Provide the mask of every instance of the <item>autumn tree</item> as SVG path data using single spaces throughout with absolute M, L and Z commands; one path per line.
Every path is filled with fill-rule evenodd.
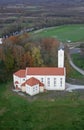
M 32 56 L 34 60 L 34 66 L 42 66 L 43 65 L 43 61 L 41 55 L 40 49 L 36 47 L 33 47 L 32 50 Z
M 15 45 L 13 48 L 12 53 L 14 57 L 14 61 L 15 67 L 19 69 L 20 67 L 21 69 L 22 64 L 21 60 L 22 62 L 22 58 L 25 53 L 24 48 L 23 47 L 19 45 Z
M 41 49 L 42 57 L 44 61 L 44 64 L 48 66 L 56 66 L 58 61 L 57 58 L 58 56 L 57 55 L 59 42 L 55 39 L 53 38 L 46 38 L 42 40 L 41 45 Z
M 20 40 L 18 36 L 11 36 L 7 39 L 13 44 L 19 44 L 20 42 Z
M 28 52 L 24 53 L 24 54 L 21 59 L 21 68 L 23 68 L 30 67 L 34 65 L 34 60 L 30 53 L 31 52 Z
M 18 70 L 21 66 L 21 59 L 24 53 L 24 48 L 22 46 L 15 44 L 13 44 L 13 43 L 9 38 L 5 40 L 3 44 L 3 45 L 2 49 L 3 47 L 4 59 L 3 60 L 5 64 L 7 69 L 9 70 L 13 69 L 12 70 L 16 68 L 18 68 Z
M 4 62 L 6 67 L 8 71 L 13 69 L 14 67 L 14 58 L 12 54 L 11 55 L 11 50 L 8 49 L 8 50 L 5 55 L 5 61 Z
M 25 52 L 29 51 L 30 53 L 32 50 L 33 43 L 31 42 L 27 42 L 24 46 Z

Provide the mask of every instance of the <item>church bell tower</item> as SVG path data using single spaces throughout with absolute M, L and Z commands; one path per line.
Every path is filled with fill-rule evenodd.
M 60 47 L 58 51 L 58 68 L 64 68 L 64 48 L 62 48 Z

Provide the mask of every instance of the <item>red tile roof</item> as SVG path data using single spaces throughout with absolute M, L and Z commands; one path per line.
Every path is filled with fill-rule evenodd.
M 25 87 L 26 83 L 25 81 L 24 84 L 23 82 L 21 86 Z
M 33 77 L 29 79 L 20 86 L 25 86 L 23 85 L 27 84 L 31 86 L 35 86 L 33 85 L 39 84 L 39 86 L 44 86 L 44 84 L 42 83 L 37 79 Z
M 64 75 L 64 68 L 50 67 L 28 67 L 30 68 L 26 68 L 27 75 Z
M 64 72 L 65 68 L 49 67 L 28 67 L 30 68 L 26 68 L 26 70 L 20 70 L 14 73 L 14 75 L 19 76 L 17 77 L 23 78 L 27 75 L 25 74 L 30 75 L 64 75 Z
M 26 73 L 26 70 L 20 70 L 16 72 L 13 74 L 21 78 L 24 78 Z

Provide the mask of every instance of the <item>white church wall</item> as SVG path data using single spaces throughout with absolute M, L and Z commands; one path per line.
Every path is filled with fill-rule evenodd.
M 16 87 L 15 81 L 16 82 L 17 80 L 19 84 L 17 84 L 19 89 L 20 88 L 21 88 L 22 83 L 26 82 L 25 81 L 25 77 L 23 78 L 21 78 L 15 75 L 13 75 L 13 80 L 14 78 L 13 82 L 14 80 L 14 86 Z
M 64 90 L 65 88 L 65 76 L 61 76 L 57 78 L 58 82 L 57 86 L 57 90 Z
M 35 95 L 39 93 L 39 84 L 35 84 L 37 85 L 32 86 L 32 96 Z
M 22 86 L 22 88 L 21 86 L 22 92 L 26 92 L 26 86 Z
M 40 93 L 44 92 L 44 86 L 40 86 L 39 90 L 40 89 L 39 91 L 42 92 Z
M 34 75 L 30 75 L 32 76 L 27 76 L 27 80 L 28 79 L 32 77 L 33 77 L 41 81 L 42 83 L 42 79 L 45 86 L 43 87 L 48 90 L 64 90 L 65 88 L 65 76 L 58 76 L 52 75 L 48 76 L 42 75 L 43 76 Z M 62 77 L 62 87 L 60 84 L 61 81 L 60 80 Z M 56 86 L 54 82 L 54 81 L 56 78 Z
M 39 92 L 39 84 L 33 86 L 27 85 L 26 86 L 26 93 L 27 93 L 32 96 L 38 94 Z
M 32 90 L 31 86 L 30 86 L 26 84 L 26 93 L 30 95 L 32 95 Z
M 66 76 L 49 76 L 51 77 L 47 76 L 46 79 L 46 85 L 45 85 L 47 90 L 64 90 L 65 86 L 64 82 L 65 84 L 65 78 L 64 77 Z M 62 78 L 62 85 L 60 85 L 60 78 Z M 49 82 L 48 77 L 49 79 L 50 77 L 50 85 Z

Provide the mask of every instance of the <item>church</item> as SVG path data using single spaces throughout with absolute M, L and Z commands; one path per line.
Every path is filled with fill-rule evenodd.
M 58 67 L 27 67 L 26 69 L 22 69 L 18 71 L 13 74 L 13 80 L 14 86 L 16 90 L 24 92 L 30 95 L 31 96 L 35 95 L 39 93 L 45 92 L 47 90 L 61 90 L 59 91 L 65 90 L 65 84 L 66 74 L 66 70 L 64 66 L 64 49 L 62 48 L 61 47 L 58 51 Z

